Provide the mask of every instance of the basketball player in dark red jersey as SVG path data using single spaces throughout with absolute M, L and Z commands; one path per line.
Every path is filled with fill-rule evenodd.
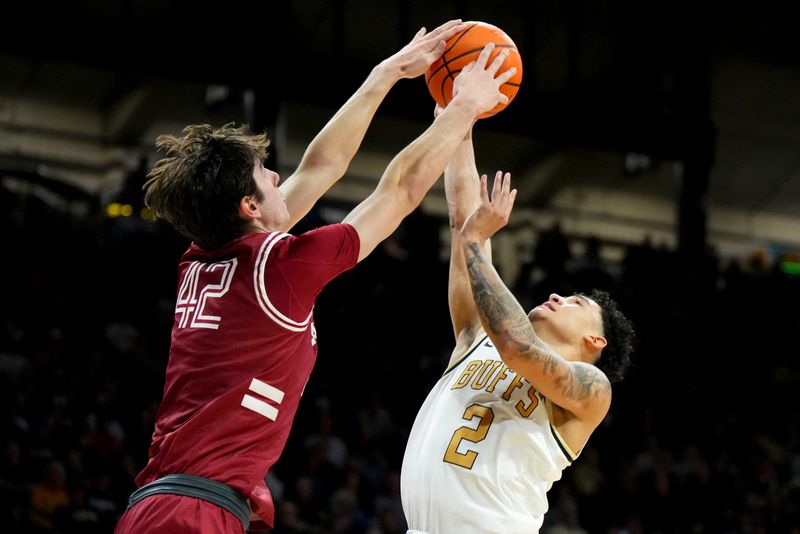
M 183 137 L 162 136 L 156 144 L 167 153 L 153 168 L 145 185 L 147 205 L 194 241 L 180 261 L 177 302 L 165 388 L 146 467 L 137 477 L 138 488 L 116 528 L 117 533 L 245 532 L 252 517 L 271 526 L 275 509 L 264 479 L 285 445 L 302 392 L 316 360 L 317 343 L 312 311 L 316 296 L 329 281 L 367 256 L 419 203 L 440 174 L 477 116 L 507 99 L 498 89 L 514 72 L 498 72 L 506 53 L 488 63 L 493 46 L 489 44 L 474 64 L 462 71 L 455 84 L 453 100 L 422 135 L 392 159 L 374 192 L 339 223 L 294 236 L 285 233 L 346 170 L 381 99 L 398 78 L 420 76 L 443 51 L 445 40 L 462 28 L 455 20 L 427 34 L 422 29 L 410 44 L 375 68 L 364 84 L 311 143 L 296 172 L 278 188 L 279 176 L 262 165 L 268 143 L 265 135 L 248 135 L 243 128 L 190 126 Z

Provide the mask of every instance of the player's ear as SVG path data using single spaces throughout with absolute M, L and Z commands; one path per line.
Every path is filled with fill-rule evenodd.
M 598 352 L 604 348 L 608 344 L 607 340 L 603 336 L 586 334 L 583 339 L 587 349 L 591 352 Z
M 245 196 L 240 199 L 239 206 L 239 216 L 246 220 L 260 219 L 261 215 L 259 204 L 254 197 L 249 196 Z

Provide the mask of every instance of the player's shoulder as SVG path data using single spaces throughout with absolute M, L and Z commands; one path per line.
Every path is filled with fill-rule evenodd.
M 572 410 L 578 418 L 595 425 L 599 424 L 608 412 L 612 398 L 612 389 L 611 382 L 601 369 L 587 362 L 576 361 L 570 363 L 572 370 L 572 387 L 571 391 L 575 392 L 574 400 L 577 402 L 576 407 L 579 411 Z
M 336 223 L 326 224 L 306 231 L 296 236 L 301 239 L 311 239 L 315 238 L 330 239 L 334 237 L 345 238 L 357 237 L 357 231 L 351 224 L 342 222 Z
M 575 375 L 577 379 L 584 387 L 591 388 L 598 388 L 598 393 L 607 393 L 610 397 L 611 391 L 611 383 L 608 377 L 601 369 L 594 365 L 586 362 L 576 361 L 571 363 Z
M 357 258 L 360 243 L 358 235 L 354 227 L 345 223 L 334 223 L 318 227 L 295 235 L 291 235 L 283 234 L 276 246 L 280 253 L 289 257 L 303 261 L 309 260 L 334 264 L 354 264 Z
M 471 328 L 466 328 L 461 330 L 458 334 L 455 347 L 452 353 L 446 369 L 445 374 L 459 365 L 467 357 L 475 352 L 489 338 L 481 326 Z
M 270 256 L 276 257 L 273 250 L 280 241 L 285 239 L 288 235 L 282 232 L 252 232 L 241 236 L 233 240 L 215 252 L 215 257 L 220 259 L 233 258 L 238 258 L 240 262 L 247 264 L 263 262 Z

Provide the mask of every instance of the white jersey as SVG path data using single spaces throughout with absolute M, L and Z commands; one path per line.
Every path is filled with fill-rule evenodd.
M 447 371 L 432 389 L 417 416 L 406 447 L 401 474 L 401 492 L 403 508 L 411 531 L 435 534 L 460 533 L 537 533 L 548 508 L 546 493 L 568 465 L 576 458 L 552 424 L 550 405 L 526 379 L 512 371 L 505 365 L 488 337 L 483 336 L 462 360 Z

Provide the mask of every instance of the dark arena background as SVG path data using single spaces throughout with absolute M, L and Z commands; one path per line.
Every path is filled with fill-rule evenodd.
M 299 1 L 7 0 L 0 5 L 0 226 L 5 258 L 0 264 L 0 531 L 7 533 L 109 533 L 124 510 L 136 474 L 144 465 L 163 384 L 175 303 L 176 261 L 189 242 L 145 210 L 140 186 L 155 157 L 154 138 L 192 123 L 246 122 L 274 138 L 268 165 L 286 178 L 294 170 L 307 144 L 377 63 L 404 45 L 423 24 L 430 29 L 451 18 L 486 21 L 502 28 L 515 40 L 525 65 L 520 93 L 506 110 L 474 127 L 479 171 L 509 170 L 520 192 L 511 221 L 493 240 L 497 269 L 527 309 L 549 295 L 599 287 L 611 291 L 638 327 L 633 369 L 615 389 L 611 411 L 577 461 L 552 488 L 543 533 L 800 533 L 800 349 L 800 46 L 797 3 L 768 1 L 737 8 L 732 3 L 521 0 L 476 1 Z M 408 432 L 428 391 L 443 371 L 453 345 L 446 299 L 449 231 L 441 181 L 414 214 L 372 256 L 324 290 L 315 309 L 320 351 L 285 451 L 267 480 L 278 506 L 275 533 L 404 533 L 406 526 L 399 498 L 399 470 Z M 433 102 L 420 78 L 400 81 L 384 102 L 347 174 L 292 233 L 335 221 L 371 191 L 390 159 L 432 121 Z

